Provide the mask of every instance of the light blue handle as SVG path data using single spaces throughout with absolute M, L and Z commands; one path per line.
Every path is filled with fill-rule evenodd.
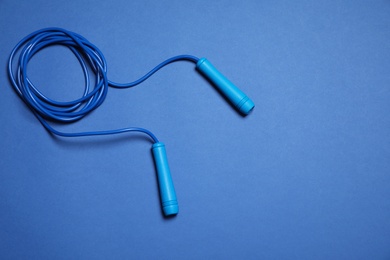
M 217 87 L 220 92 L 224 94 L 224 95 L 236 108 L 240 112 L 245 115 L 247 115 L 252 111 L 255 106 L 253 102 L 239 89 L 223 75 L 205 58 L 201 58 L 197 63 L 196 68 L 208 79 Z
M 153 144 L 152 149 L 154 159 L 156 167 L 161 201 L 163 211 L 165 216 L 174 215 L 178 213 L 179 209 L 175 191 L 173 183 L 171 176 L 169 167 L 164 143 L 158 142 Z

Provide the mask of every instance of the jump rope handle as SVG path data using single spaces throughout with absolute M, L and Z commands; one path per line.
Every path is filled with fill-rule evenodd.
M 156 168 L 159 187 L 160 196 L 163 212 L 165 216 L 175 215 L 179 212 L 178 204 L 174 187 L 168 163 L 165 147 L 164 143 L 158 142 L 153 144 L 152 149 L 153 156 Z
M 238 111 L 244 115 L 248 115 L 252 111 L 255 106 L 252 100 L 251 100 L 239 89 L 223 75 L 205 58 L 200 58 L 196 65 L 197 70 L 206 78 L 214 84 L 214 85 L 225 97 Z

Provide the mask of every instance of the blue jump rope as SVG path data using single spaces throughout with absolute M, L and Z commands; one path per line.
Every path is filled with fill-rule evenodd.
M 24 38 L 15 46 L 10 55 L 8 63 L 8 75 L 13 87 L 19 96 L 31 110 L 45 128 L 53 134 L 65 137 L 76 137 L 98 135 L 109 135 L 130 132 L 140 132 L 146 134 L 153 140 L 152 151 L 156 167 L 162 208 L 165 216 L 178 214 L 179 209 L 175 191 L 170 172 L 164 143 L 160 142 L 153 133 L 146 129 L 134 127 L 103 131 L 97 131 L 74 133 L 65 133 L 56 130 L 49 125 L 48 121 L 71 123 L 82 118 L 102 104 L 107 94 L 108 87 L 121 88 L 129 88 L 140 84 L 164 66 L 177 61 L 185 60 L 194 62 L 198 71 L 214 85 L 241 114 L 246 115 L 252 111 L 255 105 L 248 97 L 224 76 L 205 58 L 199 58 L 189 55 L 181 55 L 165 60 L 139 79 L 133 82 L 121 84 L 110 81 L 107 77 L 107 63 L 101 51 L 81 35 L 59 28 L 46 28 L 34 32 Z M 49 45 L 61 45 L 69 48 L 77 58 L 83 70 L 85 78 L 85 89 L 82 97 L 71 102 L 59 102 L 46 97 L 29 79 L 27 73 L 27 67 L 29 60 L 38 52 Z M 94 76 L 94 85 L 91 84 L 90 76 Z

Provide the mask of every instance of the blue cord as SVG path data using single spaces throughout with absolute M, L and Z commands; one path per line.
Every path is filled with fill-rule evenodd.
M 107 66 L 106 61 L 101 51 L 94 45 L 82 36 L 78 34 L 59 28 L 45 28 L 32 33 L 24 38 L 15 46 L 10 55 L 8 65 L 8 74 L 14 88 L 20 97 L 32 111 L 45 128 L 50 132 L 56 135 L 66 137 L 74 137 L 98 135 L 107 135 L 118 134 L 128 132 L 140 132 L 146 134 L 153 139 L 154 143 L 159 142 L 155 135 L 145 128 L 133 127 L 103 131 L 96 131 L 73 133 L 66 133 L 58 131 L 49 125 L 47 120 L 56 122 L 69 123 L 79 120 L 98 107 L 102 104 L 107 94 L 108 86 L 119 88 L 127 88 L 135 86 L 143 82 L 160 69 L 170 63 L 182 60 L 186 60 L 197 63 L 199 58 L 189 55 L 181 55 L 173 57 L 162 62 L 141 78 L 133 82 L 122 84 L 110 81 L 107 77 Z M 73 101 L 67 102 L 61 102 L 53 100 L 45 96 L 29 79 L 27 75 L 27 65 L 29 61 L 37 52 L 51 45 L 62 45 L 69 48 L 74 54 L 82 67 L 85 79 L 85 89 L 82 97 Z M 95 76 L 94 85 L 91 86 L 90 76 Z M 13 65 L 14 61 L 17 57 L 19 54 L 16 66 Z

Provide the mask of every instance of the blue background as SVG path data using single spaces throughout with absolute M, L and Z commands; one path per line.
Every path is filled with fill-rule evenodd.
M 31 1 L 1 0 L 0 5 L 0 118 L 0 259 L 291 259 L 390 259 L 390 1 L 124 1 Z M 151 129 L 166 146 L 180 207 L 180 214 L 167 220 L 162 216 L 150 142 L 136 135 L 66 139 L 50 136 L 12 90 L 6 75 L 6 63 L 10 51 L 21 38 L 35 30 L 53 26 L 62 27 L 81 34 L 101 49 L 107 59 L 109 79 L 125 83 L 138 78 L 162 60 L 178 54 L 190 54 L 207 58 L 256 103 L 256 109 L 247 117 L 241 117 L 195 69 L 191 62 L 179 62 L 166 67 L 140 86 L 125 90 L 110 89 L 104 104 L 82 121 L 57 128 L 64 131 L 100 130 L 136 126 Z M 83 92 L 83 73 L 75 57 L 66 48 L 54 47 L 42 51 L 29 63 L 29 76 L 46 95 L 59 100 L 74 100 Z

